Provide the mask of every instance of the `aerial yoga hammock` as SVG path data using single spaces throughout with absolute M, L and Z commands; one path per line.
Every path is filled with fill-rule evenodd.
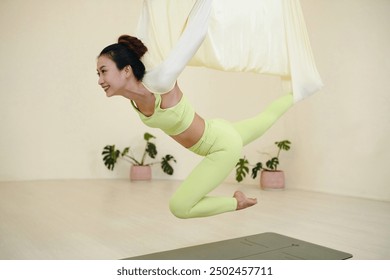
M 295 103 L 319 90 L 323 86 L 315 64 L 299 0 L 213 0 L 212 4 L 206 37 L 196 53 L 189 62 L 189 66 L 201 66 L 226 71 L 253 72 L 280 76 L 287 92 L 293 92 Z M 138 36 L 148 47 L 149 51 L 144 59 L 148 67 L 154 67 L 163 61 L 169 54 L 192 21 L 199 19 L 205 12 L 200 5 L 194 5 L 197 0 L 145 0 L 138 28 Z M 203 30 L 198 26 L 192 32 L 188 32 L 186 38 L 181 38 L 181 44 L 185 45 Z
M 313 93 L 321 87 L 321 81 L 316 69 L 311 52 L 299 4 L 297 0 L 157 0 L 145 0 L 139 26 L 138 36 L 150 50 L 141 58 L 147 69 L 142 79 L 138 79 L 153 97 L 154 112 L 146 116 L 131 98 L 131 103 L 143 122 L 150 127 L 159 128 L 172 137 L 188 132 L 198 118 L 198 124 L 205 124 L 200 139 L 188 149 L 204 158 L 181 184 L 170 200 L 170 211 L 179 218 L 190 218 L 211 216 L 248 207 L 256 203 L 256 199 L 247 199 L 241 192 L 237 192 L 231 197 L 218 197 L 208 195 L 230 174 L 241 155 L 242 147 L 260 137 L 297 101 Z M 173 107 L 161 108 L 163 95 L 172 93 L 177 86 L 176 79 L 187 65 L 203 66 L 228 71 L 251 71 L 282 76 L 283 80 L 291 80 L 292 90 L 275 100 L 262 112 L 251 118 L 234 123 L 219 119 L 199 121 L 199 117 L 184 95 Z M 121 40 L 103 50 L 100 56 L 114 53 L 113 49 L 124 48 Z M 98 83 L 106 88 L 103 74 Z M 133 61 L 135 54 L 130 52 Z

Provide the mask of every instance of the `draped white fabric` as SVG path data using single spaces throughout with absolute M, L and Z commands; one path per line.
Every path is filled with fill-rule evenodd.
M 214 0 L 206 38 L 188 65 L 195 66 L 201 66 L 226 71 L 254 72 L 281 76 L 284 81 L 289 81 L 294 95 L 294 101 L 298 101 L 318 91 L 322 86 L 322 82 L 316 67 L 311 48 L 299 0 Z M 145 0 L 139 23 L 137 35 L 147 46 L 149 51 L 144 59 L 147 69 L 154 68 L 166 58 L 186 27 L 187 22 L 191 20 L 190 12 L 196 0 Z

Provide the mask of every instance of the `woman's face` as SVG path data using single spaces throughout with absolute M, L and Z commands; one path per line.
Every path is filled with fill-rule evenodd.
M 110 97 L 116 95 L 121 95 L 121 92 L 125 87 L 127 79 L 126 78 L 125 68 L 121 70 L 118 69 L 114 61 L 112 61 L 108 56 L 103 55 L 98 58 L 97 65 L 97 73 L 99 77 L 98 84 L 103 88 L 106 93 L 107 97 Z

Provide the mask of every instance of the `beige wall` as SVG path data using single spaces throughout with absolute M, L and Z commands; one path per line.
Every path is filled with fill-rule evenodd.
M 96 56 L 104 46 L 113 42 L 119 34 L 134 32 L 142 0 L 104 0 L 32 1 L 0 1 L 0 86 L 0 181 L 17 180 L 90 178 L 114 178 L 127 176 L 128 165 L 123 162 L 115 172 L 108 171 L 102 163 L 100 152 L 104 145 L 114 143 L 121 147 L 128 145 L 136 146 L 144 131 L 156 134 L 160 154 L 171 153 L 178 158 L 174 179 L 183 179 L 199 159 L 179 146 L 159 131 L 145 128 L 125 100 L 120 98 L 107 99 L 98 85 L 95 68 Z M 259 151 L 267 151 L 275 140 L 287 138 L 293 142 L 293 150 L 282 155 L 282 167 L 287 173 L 288 187 L 390 200 L 388 161 L 390 157 L 389 135 L 390 81 L 387 76 L 390 72 L 388 53 L 390 38 L 389 27 L 390 1 L 382 0 L 301 0 L 317 65 L 326 86 L 318 94 L 298 104 L 261 139 L 246 147 L 243 154 L 254 161 L 260 158 Z M 278 77 L 265 77 L 252 74 L 226 73 L 203 69 L 187 68 L 179 80 L 181 86 L 200 114 L 207 118 L 222 117 L 233 121 L 248 117 L 259 111 L 280 93 L 280 83 Z M 168 178 L 155 167 L 155 178 Z M 234 174 L 227 180 L 234 181 Z M 246 179 L 246 183 L 257 183 Z
M 296 107 L 292 112 L 292 116 L 286 119 L 287 133 L 296 144 L 294 150 L 289 156 L 293 157 L 289 162 L 289 183 L 294 187 L 328 192 L 390 200 L 390 173 L 388 169 L 390 156 L 390 61 L 389 57 L 390 43 L 390 0 L 351 0 L 345 1 L 301 0 L 317 64 L 325 85 L 324 89 L 317 95 Z

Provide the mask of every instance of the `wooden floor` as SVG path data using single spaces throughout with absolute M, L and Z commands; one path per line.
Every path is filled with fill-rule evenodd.
M 160 251 L 173 249 L 266 232 L 274 232 L 353 254 L 353 259 L 390 259 L 390 202 L 384 202 L 295 190 L 275 191 L 263 191 L 254 186 L 231 184 L 223 184 L 213 194 L 231 196 L 237 188 L 259 199 L 259 204 L 249 209 L 201 219 L 180 220 L 171 215 L 167 206 L 169 198 L 180 183 L 173 181 L 131 182 L 127 180 L 71 180 L 67 181 L 0 182 L 0 259 L 79 259 L 120 259 Z

